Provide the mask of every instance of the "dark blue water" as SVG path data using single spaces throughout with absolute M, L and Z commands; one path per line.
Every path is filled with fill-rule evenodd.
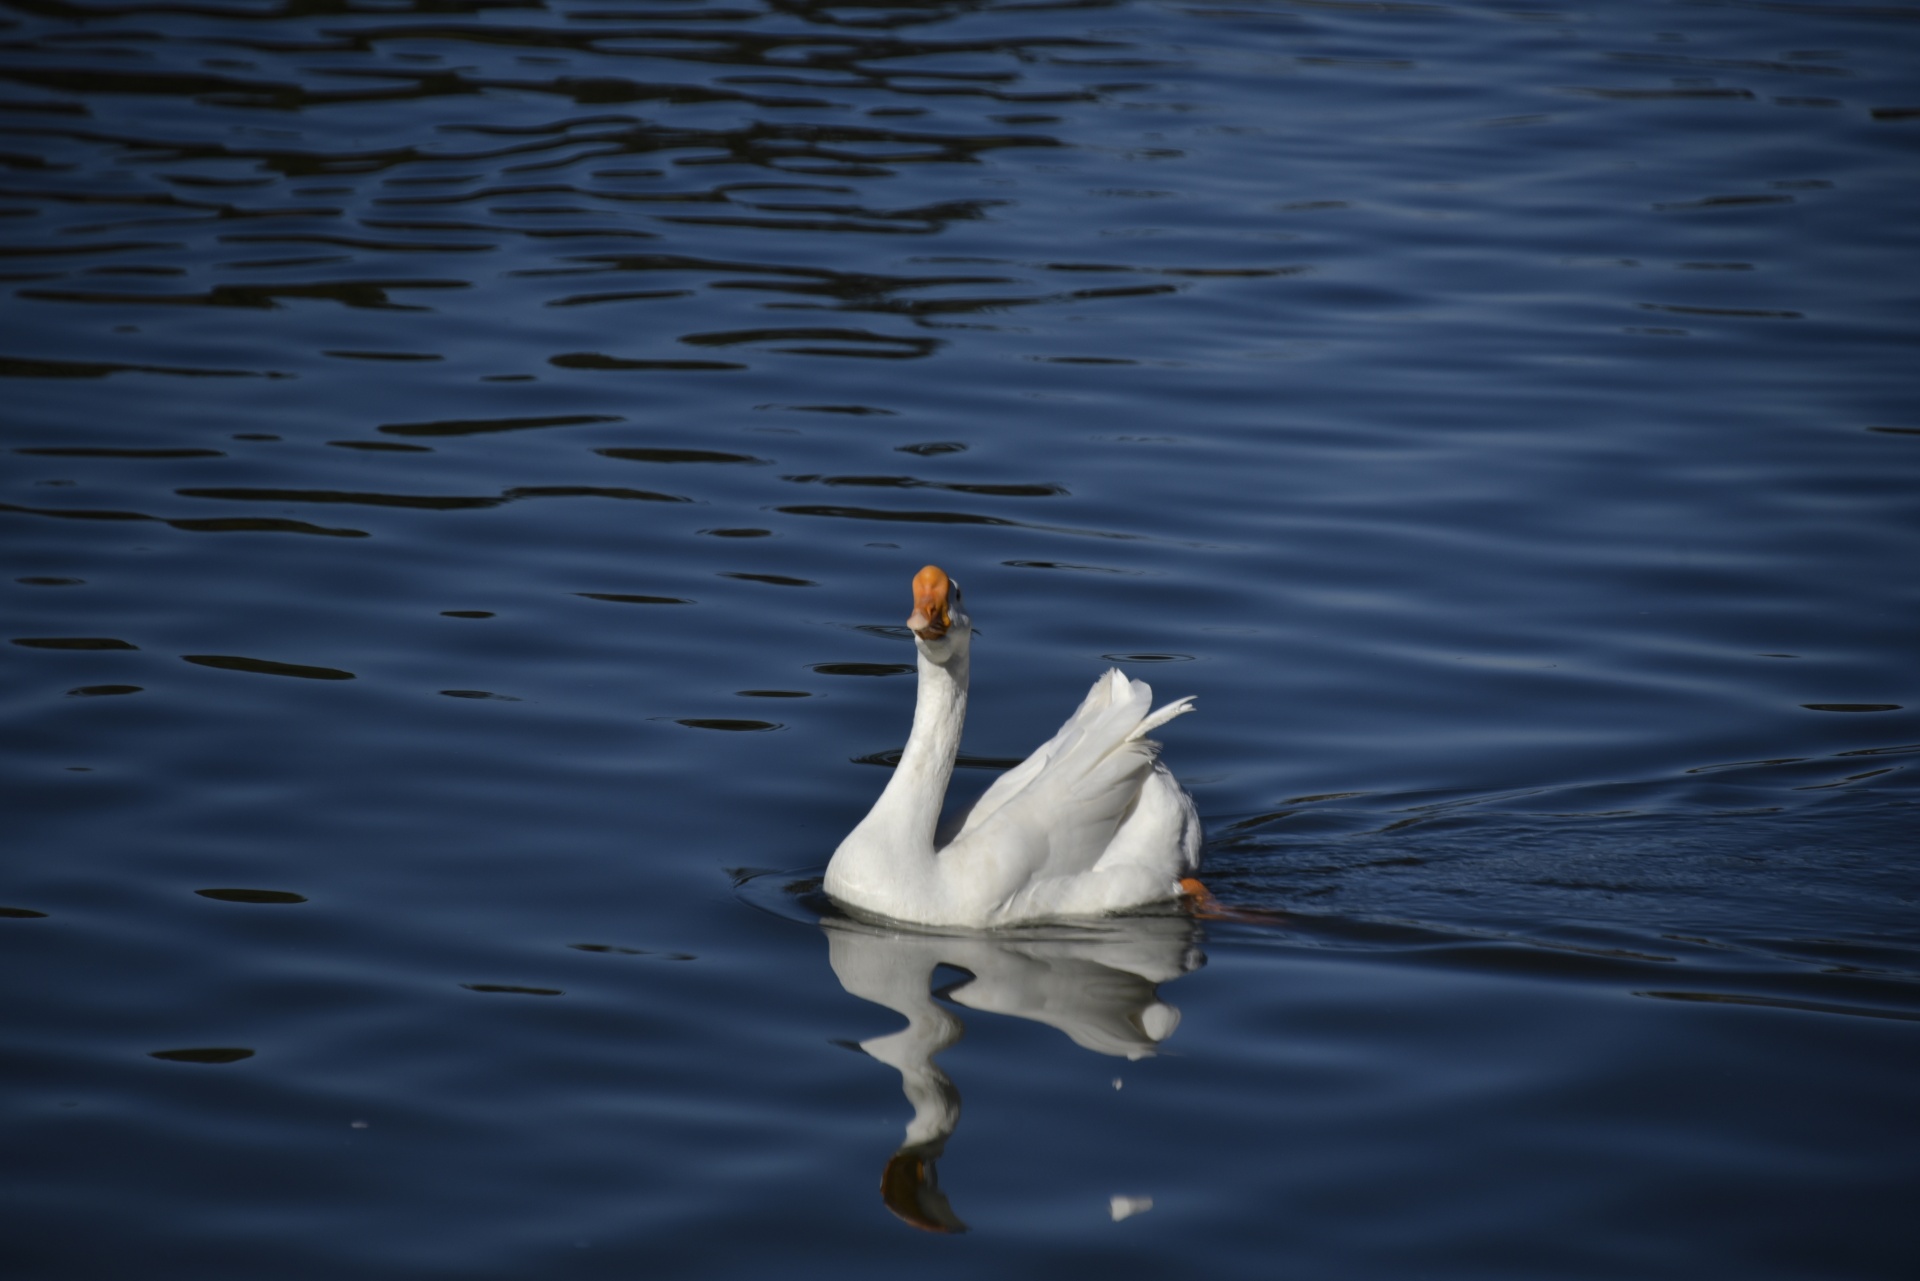
M 0 645 L 5 1269 L 8 1277 L 374 1278 L 1180 1275 L 1325 1278 L 1909 1278 L 1920 1260 L 1911 1207 L 1920 1187 L 1920 772 L 1920 7 L 1582 2 L 1545 9 L 1367 3 L 752 3 L 623 8 L 472 1 L 282 4 L 33 0 L 0 13 Z M 978 628 L 965 788 L 1041 742 L 1110 663 L 1201 706 L 1163 734 L 1210 832 L 1207 879 L 1227 910 L 949 938 L 821 921 L 809 881 L 880 789 L 911 714 L 908 578 L 931 560 L 963 579 Z

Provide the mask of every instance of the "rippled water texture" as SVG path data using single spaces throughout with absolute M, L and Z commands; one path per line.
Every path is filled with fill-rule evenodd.
M 7 1275 L 34 1281 L 103 1277 L 1164 1276 L 1341 1278 L 1911 1278 L 1920 1165 L 1920 841 L 1915 840 L 1920 631 L 1920 9 L 1911 4 L 1576 3 L 1527 11 L 1454 4 L 719 0 L 711 5 L 17 0 L 0 11 L 0 657 Z M 1210 830 L 1208 880 L 1227 910 L 958 938 L 822 920 L 810 880 L 883 784 L 911 712 L 908 578 L 930 560 L 963 579 L 980 632 L 962 787 L 975 790 L 1045 737 L 1109 663 L 1201 704 L 1163 737 Z

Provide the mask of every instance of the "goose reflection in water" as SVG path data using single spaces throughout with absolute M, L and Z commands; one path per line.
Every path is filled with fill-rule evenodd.
M 938 1186 L 935 1163 L 960 1119 L 960 1092 L 933 1059 L 964 1036 L 964 1022 L 930 990 L 935 969 L 945 965 L 971 976 L 937 994 L 957 1006 L 1039 1022 L 1057 1028 L 1084 1049 L 1133 1061 L 1153 1055 L 1179 1025 L 1179 1010 L 1161 999 L 1157 988 L 1204 965 L 1195 923 L 1182 915 L 1116 917 L 1082 925 L 1042 927 L 992 935 L 920 933 L 843 917 L 824 918 L 832 968 L 846 992 L 897 1012 L 908 1021 L 905 1029 L 859 1042 L 859 1050 L 897 1070 L 914 1113 L 899 1149 L 888 1161 L 880 1183 L 883 1201 L 894 1214 L 914 1227 L 944 1234 L 967 1230 Z

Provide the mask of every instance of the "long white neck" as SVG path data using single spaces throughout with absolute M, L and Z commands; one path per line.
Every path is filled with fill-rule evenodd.
M 919 651 L 917 701 L 911 733 L 894 774 L 868 814 L 841 843 L 827 869 L 824 887 L 834 897 L 903 919 L 927 919 L 943 898 L 933 840 L 960 742 L 967 700 L 968 656 L 963 647 L 942 664 Z
M 916 706 L 910 737 L 891 779 L 869 814 L 868 822 L 879 820 L 905 850 L 933 852 L 934 836 L 959 748 L 965 718 L 968 686 L 968 654 L 957 652 L 943 665 L 921 652 L 918 657 L 918 684 Z

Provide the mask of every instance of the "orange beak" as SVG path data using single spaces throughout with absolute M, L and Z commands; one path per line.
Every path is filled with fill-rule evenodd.
M 916 635 L 925 640 L 939 639 L 945 635 L 951 624 L 949 609 L 951 581 L 946 573 L 936 566 L 927 565 L 913 579 L 914 611 L 905 624 Z

